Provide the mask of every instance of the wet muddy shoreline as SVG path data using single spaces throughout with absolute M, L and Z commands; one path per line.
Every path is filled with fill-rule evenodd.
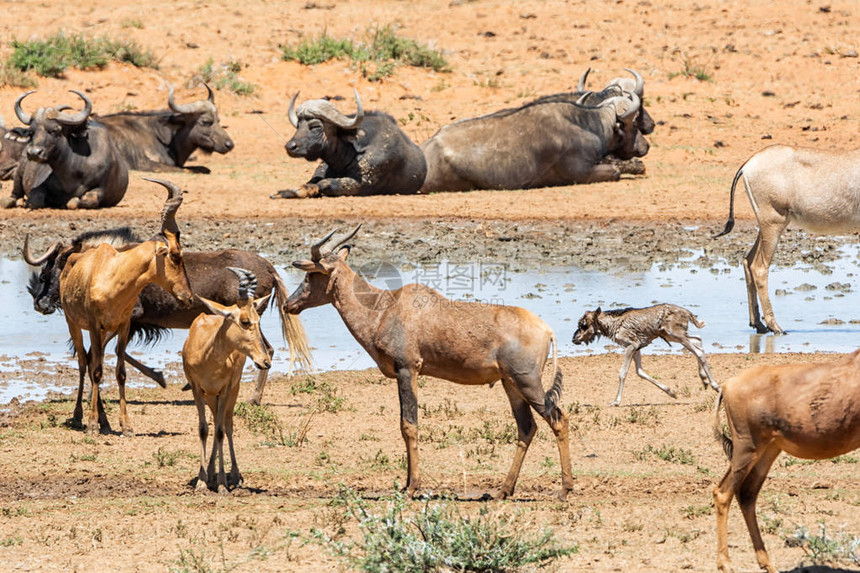
M 724 224 L 711 221 L 671 221 L 659 223 L 614 220 L 573 221 L 431 220 L 426 219 L 368 220 L 315 220 L 304 218 L 272 219 L 260 218 L 255 220 L 195 219 L 180 221 L 185 249 L 202 250 L 237 248 L 258 251 L 277 264 L 284 265 L 307 255 L 310 242 L 336 227 L 344 233 L 362 222 L 362 229 L 354 240 L 353 261 L 385 260 L 400 265 L 409 263 L 422 264 L 444 261 L 506 263 L 511 271 L 525 271 L 544 268 L 575 266 L 587 270 L 628 272 L 647 270 L 654 264 L 686 264 L 709 269 L 717 260 L 733 266 L 740 264 L 756 237 L 755 222 L 741 220 L 730 235 L 712 239 Z M 47 248 L 54 240 L 71 238 L 85 231 L 130 225 L 144 238 L 158 231 L 150 219 L 114 219 L 100 215 L 96 220 L 79 219 L 72 221 L 58 217 L 53 219 L 0 221 L 3 254 L 18 258 L 25 233 L 30 233 L 34 251 Z M 827 264 L 839 258 L 839 246 L 857 242 L 857 236 L 822 237 L 789 228 L 784 234 L 774 260 L 774 266 L 791 266 L 800 261 L 819 271 L 827 272 Z

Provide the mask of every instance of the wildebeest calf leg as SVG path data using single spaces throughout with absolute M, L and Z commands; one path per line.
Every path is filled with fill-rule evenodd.
M 418 465 L 418 450 L 417 446 L 418 434 L 418 427 L 417 418 L 418 412 L 416 387 L 415 383 L 416 373 L 408 367 L 403 367 L 397 370 L 396 376 L 397 380 L 401 415 L 401 433 L 405 443 L 407 452 L 407 481 L 405 489 L 411 498 L 419 488 L 420 484 Z
M 701 336 L 685 333 L 683 337 L 672 337 L 671 340 L 679 343 L 685 348 L 694 354 L 698 362 L 699 370 L 699 375 L 705 387 L 709 386 L 718 392 L 720 388 L 710 371 L 703 348 Z M 665 340 L 670 341 L 668 337 Z
M 621 402 L 624 384 L 632 360 L 634 355 L 637 351 L 635 346 L 629 346 L 625 351 L 625 353 L 621 368 L 619 372 L 619 386 L 616 399 L 608 405 L 612 406 L 618 406 Z
M 636 372 L 638 376 L 650 382 L 673 398 L 677 398 L 676 393 L 670 388 L 660 383 L 655 379 L 650 376 L 642 369 L 641 362 L 641 352 L 637 349 L 633 357 L 636 369 Z
M 513 494 L 514 490 L 525 456 L 537 429 L 530 405 L 514 382 L 507 378 L 503 378 L 503 386 L 510 403 L 513 414 L 517 425 L 518 435 L 517 445 L 512 464 L 500 490 L 495 499 L 504 499 Z

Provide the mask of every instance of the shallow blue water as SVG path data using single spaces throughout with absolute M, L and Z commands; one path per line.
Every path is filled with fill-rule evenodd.
M 743 269 L 721 262 L 711 268 L 699 268 L 692 263 L 701 253 L 675 266 L 656 265 L 642 273 L 609 273 L 570 268 L 555 268 L 524 273 L 511 272 L 503 264 L 446 262 L 407 269 L 394 267 L 382 261 L 362 264 L 359 268 L 377 287 L 392 288 L 415 281 L 435 287 L 451 299 L 474 300 L 526 307 L 546 321 L 557 332 L 560 356 L 615 351 L 610 340 L 599 340 L 588 347 L 572 345 L 571 338 L 579 317 L 587 310 L 649 305 L 658 302 L 672 302 L 689 308 L 708 324 L 700 331 L 707 353 L 728 352 L 851 351 L 860 346 L 860 294 L 854 291 L 858 272 L 858 246 L 846 246 L 828 275 L 801 265 L 791 268 L 772 268 L 770 277 L 771 295 L 777 318 L 789 334 L 782 336 L 755 336 L 749 327 Z M 0 259 L 0 361 L 0 369 L 14 373 L 11 383 L 0 385 L 0 405 L 14 397 L 39 398 L 52 388 L 52 378 L 58 364 L 76 367 L 67 348 L 68 330 L 62 314 L 44 316 L 35 312 L 26 286 L 31 268 L 20 260 Z M 354 340 L 331 305 L 307 310 L 301 315 L 314 353 L 314 363 L 318 370 L 367 368 L 375 365 Z M 179 331 L 153 347 L 131 346 L 132 354 L 153 367 L 177 362 L 186 333 Z M 277 313 L 267 312 L 263 320 L 264 332 L 277 348 L 273 370 L 285 373 L 288 355 L 282 344 Z M 292 268 L 279 270 L 290 290 L 300 282 L 303 273 Z M 680 353 L 683 349 L 657 341 L 644 353 Z M 39 357 L 38 371 L 25 371 L 18 359 Z M 828 319 L 840 319 L 842 324 L 821 324 Z M 244 376 L 250 380 L 255 376 L 249 365 Z M 182 373 L 167 371 L 171 381 Z M 138 384 L 143 378 L 131 374 Z

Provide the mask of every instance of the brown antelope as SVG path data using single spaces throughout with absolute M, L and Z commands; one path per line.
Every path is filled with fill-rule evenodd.
M 408 471 L 406 489 L 410 496 L 420 487 L 417 444 L 418 432 L 417 375 L 424 374 L 467 385 L 492 384 L 501 379 L 517 424 L 518 442 L 512 465 L 496 498 L 502 499 L 513 494 L 524 457 L 537 429 L 530 407 L 548 422 L 557 439 L 562 471 L 562 489 L 558 497 L 564 499 L 573 486 L 568 439 L 568 418 L 558 405 L 562 389 L 562 372 L 557 368 L 555 334 L 541 319 L 523 308 L 448 300 L 436 291 L 420 284 L 411 284 L 393 291 L 379 289 L 369 284 L 348 266 L 347 259 L 351 246 L 344 244 L 358 232 L 358 226 L 350 235 L 338 242 L 331 251 L 323 253 L 320 248 L 333 237 L 334 230 L 311 247 L 311 259 L 293 262 L 294 266 L 308 273 L 287 301 L 288 312 L 297 314 L 306 309 L 330 303 L 337 309 L 350 332 L 375 361 L 384 376 L 397 379 L 400 404 L 401 433 L 406 445 Z M 554 384 L 546 394 L 540 381 L 551 344 L 553 348 Z
M 116 335 L 116 374 L 120 399 L 120 422 L 123 434 L 133 435 L 126 410 L 125 387 L 126 376 L 124 356 L 129 337 L 131 316 L 139 294 L 147 284 L 156 283 L 174 296 L 184 305 L 190 305 L 192 294 L 185 270 L 180 243 L 180 232 L 174 216 L 182 201 L 182 190 L 172 183 L 155 179 L 146 179 L 168 188 L 169 194 L 163 210 L 161 232 L 151 239 L 125 251 L 118 251 L 110 244 L 102 244 L 95 248 L 70 255 L 60 277 L 60 299 L 78 360 L 80 376 L 78 394 L 72 422 L 79 427 L 82 419 L 82 396 L 85 372 L 89 371 L 92 388 L 88 433 L 94 433 L 100 423 L 103 431 L 109 431 L 110 427 L 101 405 L 99 390 L 102 374 L 105 345 L 111 336 Z M 90 332 L 90 349 L 88 353 L 84 348 L 82 330 Z
M 728 554 L 727 520 L 732 499 L 736 494 L 751 538 L 759 566 L 769 573 L 776 573 L 765 548 L 757 522 L 755 508 L 757 498 L 771 466 L 782 451 L 799 458 L 810 459 L 825 459 L 844 454 L 860 447 L 860 349 L 836 361 L 821 364 L 800 364 L 752 367 L 724 383 L 715 408 L 714 430 L 731 462 L 728 470 L 713 492 L 717 517 L 718 569 L 725 572 L 732 570 Z M 719 410 L 722 404 L 725 410 L 730 436 L 725 435 L 720 425 Z
M 182 352 L 184 372 L 190 384 L 198 412 L 201 447 L 197 490 L 213 489 L 226 494 L 228 486 L 239 486 L 243 481 L 237 465 L 232 437 L 234 408 L 239 392 L 240 380 L 246 357 L 250 357 L 259 370 L 268 370 L 271 365 L 270 347 L 262 335 L 259 312 L 266 306 L 271 294 L 256 300 L 252 299 L 257 288 L 257 279 L 251 271 L 229 267 L 239 278 L 239 295 L 236 304 L 228 306 L 203 298 L 198 297 L 212 314 L 201 314 L 193 321 Z M 205 408 L 207 404 L 213 415 L 215 434 L 207 468 L 204 469 L 208 431 Z M 226 432 L 231 460 L 230 481 L 226 480 L 224 468 L 223 441 Z M 219 461 L 217 479 L 215 475 L 216 453 Z

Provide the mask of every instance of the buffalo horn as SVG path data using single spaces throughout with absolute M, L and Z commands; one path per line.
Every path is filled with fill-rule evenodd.
M 76 90 L 70 90 L 71 93 L 74 93 L 80 97 L 84 102 L 84 109 L 75 114 L 68 114 L 61 111 L 57 116 L 57 121 L 64 125 L 71 126 L 75 126 L 83 124 L 89 116 L 92 110 L 92 101 L 83 93 Z
M 236 274 L 239 279 L 239 294 L 238 296 L 240 300 L 247 299 L 253 299 L 257 289 L 257 277 L 251 272 L 243 268 L 231 267 L 226 268 Z
M 211 89 L 208 85 L 204 83 L 209 95 L 207 100 L 203 100 L 182 104 L 176 104 L 174 97 L 174 87 L 171 83 L 168 94 L 168 104 L 170 109 L 177 113 L 184 114 L 201 113 L 206 105 L 214 101 L 214 97 Z
M 14 108 L 16 115 L 20 121 L 26 125 L 30 125 L 31 121 L 31 115 L 25 113 L 22 108 L 21 105 L 22 100 L 37 90 L 30 90 L 19 96 L 16 100 L 14 104 Z
M 57 241 L 50 246 L 44 254 L 37 258 L 34 257 L 30 249 L 29 240 L 29 233 L 26 233 L 24 241 L 24 245 L 22 251 L 23 257 L 28 264 L 34 266 L 39 266 L 51 257 L 58 251 L 62 244 L 60 241 Z
M 336 233 L 337 229 L 335 229 L 330 232 L 324 237 L 316 243 L 312 244 L 311 249 L 311 260 L 314 262 L 318 262 L 322 259 L 322 254 L 321 249 L 324 244 L 330 240 L 332 236 Z
M 178 235 L 179 229 L 175 219 L 175 214 L 183 200 L 183 193 L 180 187 L 174 183 L 168 181 L 152 178 L 143 177 L 143 179 L 163 186 L 168 190 L 169 195 L 162 212 L 162 232 L 166 231 Z
M 625 70 L 629 72 L 634 76 L 636 83 L 634 88 L 634 92 L 639 96 L 643 95 L 644 85 L 644 81 L 640 74 L 633 69 L 625 68 Z
M 298 118 L 295 109 L 295 103 L 297 98 L 299 94 L 298 90 L 293 96 L 290 101 L 288 112 L 288 116 L 291 123 L 294 127 L 298 128 Z
M 635 116 L 639 109 L 641 101 L 638 95 L 634 92 L 629 94 L 630 98 L 629 99 L 632 103 L 631 107 L 622 114 L 618 116 L 620 120 L 624 120 L 632 116 Z
M 592 68 L 588 67 L 580 79 L 577 86 L 577 91 L 582 92 L 586 91 L 586 84 L 587 78 Z
M 210 86 L 205 82 L 202 82 L 208 93 L 207 99 L 209 102 L 214 104 L 214 93 Z
M 0 129 L 5 129 L 5 120 L 1 115 L 0 118 Z

